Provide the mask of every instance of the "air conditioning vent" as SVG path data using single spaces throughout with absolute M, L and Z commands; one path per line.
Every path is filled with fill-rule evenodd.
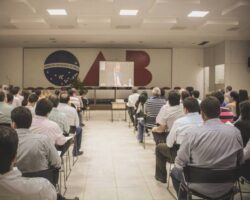
M 210 42 L 208 41 L 204 41 L 198 44 L 198 45 L 202 46 L 207 44 L 208 43 Z
M 172 30 L 183 30 L 187 29 L 187 27 L 181 26 L 175 26 L 170 29 Z
M 132 27 L 128 25 L 118 25 L 114 28 L 119 29 L 130 29 Z

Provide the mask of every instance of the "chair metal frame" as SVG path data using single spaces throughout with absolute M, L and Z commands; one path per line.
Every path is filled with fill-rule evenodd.
M 191 166 L 187 166 L 183 168 L 183 172 L 184 182 L 181 182 L 180 185 L 178 193 L 178 198 L 180 194 L 180 190 L 185 190 L 187 193 L 187 199 L 190 200 L 192 199 L 192 195 L 196 196 L 203 199 L 212 200 L 222 200 L 228 198 L 233 198 L 236 193 L 237 193 L 236 189 L 237 188 L 233 185 L 229 192 L 226 193 L 216 198 L 209 197 L 197 191 L 190 189 L 189 184 L 192 183 L 233 183 L 233 184 L 237 183 L 239 176 L 239 167 L 237 167 L 229 169 L 218 169 L 204 168 Z

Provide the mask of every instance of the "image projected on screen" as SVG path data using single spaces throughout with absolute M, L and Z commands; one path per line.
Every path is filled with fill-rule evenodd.
M 105 61 L 100 61 L 99 86 L 106 87 L 132 87 L 134 83 L 134 62 L 125 62 Z

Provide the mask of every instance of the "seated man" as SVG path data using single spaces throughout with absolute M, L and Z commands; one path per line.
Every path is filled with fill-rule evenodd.
M 132 89 L 132 93 L 133 94 L 129 95 L 127 105 L 128 109 L 128 113 L 131 121 L 133 124 L 134 126 L 135 124 L 134 116 L 135 112 L 135 105 L 139 98 L 139 95 L 136 88 L 134 88 Z
M 19 93 L 20 89 L 19 87 L 13 87 L 10 92 L 12 93 L 14 97 L 13 104 L 11 104 L 15 107 L 21 106 L 22 104 L 23 98 L 24 100 L 23 95 L 22 97 Z
M 4 101 L 6 100 L 6 96 L 4 92 L 2 91 L 0 91 L 0 125 L 5 125 L 10 126 L 11 124 L 11 111 L 15 108 L 11 105 L 9 105 Z
M 184 115 L 183 108 L 182 104 L 180 104 L 180 95 L 176 90 L 175 92 L 174 90 L 169 92 L 169 95 L 167 104 L 162 107 L 156 119 L 156 123 L 160 125 L 158 127 L 154 127 L 152 131 L 153 133 L 154 139 L 156 143 L 157 144 L 166 142 L 166 137 L 169 131 L 170 131 L 175 120 L 183 116 Z
M 155 119 L 159 112 L 161 108 L 166 102 L 165 100 L 160 98 L 161 93 L 159 88 L 158 87 L 154 87 L 156 88 L 153 88 L 152 93 L 153 96 L 148 99 L 145 104 L 145 111 L 146 119 L 151 119 L 150 121 L 140 120 L 138 124 L 138 139 L 140 143 L 141 143 L 143 139 L 144 127 L 146 123 L 147 125 L 148 126 L 153 127 L 155 124 Z
M 187 97 L 183 102 L 184 111 L 185 115 L 175 121 L 167 137 L 167 141 L 165 145 L 165 143 L 158 144 L 156 148 L 156 169 L 155 176 L 156 180 L 157 180 L 163 183 L 166 183 L 167 172 L 166 169 L 166 162 L 169 162 L 174 160 L 176 156 L 177 150 L 176 146 L 180 146 L 183 140 L 183 139 L 187 132 L 190 127 L 199 126 L 201 126 L 203 122 L 202 118 L 199 114 L 199 105 L 198 101 L 194 98 L 190 97 Z
M 53 105 L 53 107 L 48 117 L 51 120 L 57 123 L 63 132 L 64 134 L 68 134 L 69 132 L 69 128 L 70 130 L 66 114 L 64 112 L 60 112 L 58 108 L 59 101 L 59 97 L 55 95 L 51 95 L 49 98 L 49 99 Z
M 35 113 L 35 106 L 38 100 L 38 96 L 34 93 L 31 93 L 28 98 L 28 103 L 26 107 L 29 109 L 30 109 L 31 112 L 34 117 Z
M 197 100 L 200 105 L 201 101 L 200 98 L 199 100 L 200 92 L 198 90 L 194 90 L 192 93 L 192 95 L 196 100 L 197 98 Z
M 9 200 L 13 199 L 24 200 L 56 200 L 57 198 L 56 191 L 53 185 L 47 180 L 43 178 L 24 178 L 21 173 L 18 169 L 13 167 L 15 164 L 16 157 L 18 145 L 18 137 L 16 131 L 12 128 L 0 126 L 0 161 L 1 159 L 0 166 L 0 200 Z
M 67 140 L 62 131 L 58 125 L 58 124 L 48 119 L 48 116 L 50 112 L 52 109 L 52 103 L 48 100 L 44 98 L 38 101 L 35 110 L 35 115 L 32 121 L 32 126 L 31 124 L 30 130 L 34 133 L 48 135 L 51 140 L 52 143 L 59 146 L 64 145 Z
M 205 122 L 202 126 L 189 129 L 180 147 L 175 160 L 175 167 L 171 170 L 171 175 L 174 187 L 178 194 L 180 182 L 183 181 L 182 168 L 188 165 L 205 168 L 224 169 L 229 169 L 237 166 L 237 163 L 242 162 L 243 158 L 243 144 L 240 132 L 237 128 L 223 123 L 219 120 L 220 108 L 220 102 L 214 97 L 209 96 L 201 104 L 201 113 L 202 117 Z M 189 185 L 190 188 L 196 191 L 212 198 L 218 197 L 228 192 L 232 187 L 234 183 L 226 183 L 218 184 L 212 183 L 196 184 L 194 183 Z M 180 192 L 179 199 L 186 199 L 187 197 L 186 193 L 181 190 Z
M 60 168 L 61 164 L 60 158 L 55 147 L 47 135 L 41 134 L 32 133 L 29 129 L 31 125 L 32 121 L 32 115 L 29 109 L 24 107 L 18 107 L 13 110 L 11 114 L 12 122 L 12 127 L 15 128 L 18 135 L 19 141 L 17 155 L 17 166 L 19 170 L 23 173 L 37 172 L 48 169 L 51 167 Z
M 68 122 L 70 126 L 70 133 L 76 133 L 76 137 L 73 150 L 73 156 L 82 155 L 84 151 L 80 151 L 81 146 L 82 134 L 82 129 L 80 126 L 79 118 L 77 113 L 76 109 L 71 106 L 68 104 L 70 99 L 69 95 L 66 93 L 61 93 L 60 96 L 60 102 L 58 106 L 59 111 L 63 112 L 66 114 Z
M 221 92 L 217 91 L 219 92 L 214 92 L 210 95 L 216 97 L 220 102 L 220 117 L 219 115 L 220 120 L 224 123 L 228 122 L 233 123 L 234 119 L 233 111 L 232 113 L 229 109 L 229 108 L 223 106 L 224 104 L 224 96 Z

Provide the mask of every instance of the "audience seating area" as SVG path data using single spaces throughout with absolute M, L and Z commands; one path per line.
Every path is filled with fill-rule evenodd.
M 0 198 L 8 196 L 11 191 L 3 187 L 4 175 L 16 169 L 9 165 L 7 172 L 4 162 L 9 159 L 21 172 L 23 177 L 46 178 L 51 184 L 51 192 L 57 194 L 57 199 L 95 199 L 86 195 L 91 184 L 83 187 L 84 183 L 79 183 L 77 179 L 79 173 L 79 180 L 84 173 L 87 177 L 96 176 L 105 177 L 106 173 L 115 173 L 116 189 L 115 193 L 119 196 L 120 184 L 119 173 L 128 174 L 133 172 L 124 170 L 123 172 L 107 172 L 101 168 L 114 163 L 113 159 L 124 156 L 116 153 L 114 147 L 120 152 L 123 148 L 132 147 L 136 149 L 135 155 L 140 155 L 150 157 L 150 163 L 146 163 L 152 171 L 145 177 L 150 177 L 150 183 L 162 192 L 163 188 L 169 196 L 165 199 L 193 199 L 197 197 L 214 200 L 234 199 L 250 199 L 250 169 L 249 163 L 250 155 L 250 101 L 246 90 L 234 91 L 230 85 L 224 90 L 211 92 L 203 98 L 199 96 L 199 92 L 192 87 L 171 89 L 167 87 L 135 88 L 87 88 L 88 92 L 80 95 L 77 88 L 56 88 L 52 87 L 44 88 L 40 87 L 36 88 L 30 87 L 23 89 L 12 86 L 0 90 L 0 142 L 0 156 L 1 160 L 0 167 Z M 105 109 L 110 109 L 113 101 L 121 102 L 126 106 L 124 123 L 124 109 L 112 114 L 112 124 L 110 120 L 110 112 Z M 104 91 L 115 94 L 112 98 L 98 98 L 98 94 Z M 103 163 L 98 167 L 91 169 L 91 160 L 101 159 Z M 13 152 L 11 159 L 1 153 L 6 151 L 7 145 L 9 149 L 18 149 Z M 123 165 L 124 169 L 137 159 L 140 164 L 140 156 L 135 159 L 128 160 Z M 27 171 L 29 167 L 35 165 L 39 161 L 37 168 L 43 170 Z M 20 142 L 15 147 L 14 139 L 5 140 L 16 135 Z M 35 145 L 22 146 L 27 141 L 40 142 Z M 101 155 L 103 146 L 105 152 L 110 154 L 105 162 L 105 154 Z M 105 147 L 98 141 L 98 137 L 106 140 Z M 34 152 L 38 160 L 29 160 Z M 91 197 L 101 199 L 101 194 L 95 194 Z M 114 132 L 110 135 L 106 132 L 107 127 Z M 138 182 L 135 174 L 130 181 Z M 107 125 L 102 128 L 97 125 L 101 122 Z M 76 195 L 72 194 L 74 187 L 78 188 Z M 102 117 L 97 119 L 98 113 L 103 113 Z M 111 180 L 103 180 L 103 184 L 107 183 Z M 130 191 L 128 190 L 128 199 L 130 199 Z M 129 138 L 129 142 L 124 140 L 125 137 Z M 108 136 L 100 136 L 102 132 Z M 25 166 L 21 163 L 25 158 Z M 89 134 L 90 129 L 96 129 Z M 151 169 L 153 163 L 156 169 Z M 7 98 L 12 95 L 12 100 Z M 99 152 L 97 158 L 95 152 Z M 141 188 L 137 184 L 135 188 Z M 85 164 L 89 166 L 87 170 Z

